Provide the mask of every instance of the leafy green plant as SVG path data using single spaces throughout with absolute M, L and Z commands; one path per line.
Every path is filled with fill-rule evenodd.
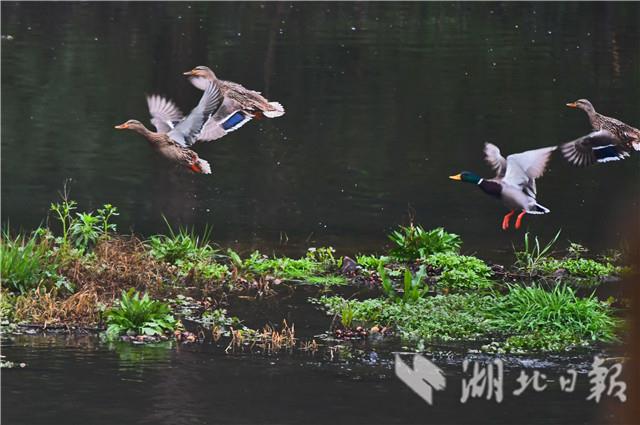
M 65 249 L 69 248 L 68 241 L 69 243 L 69 231 L 75 220 L 72 214 L 77 208 L 77 201 L 69 200 L 65 194 L 63 197 L 62 202 L 56 203 L 52 203 L 50 206 L 50 211 L 54 213 L 60 224 L 62 232 L 62 235 L 60 241 L 61 246 Z
M 202 236 L 196 235 L 194 230 L 189 231 L 185 228 L 179 227 L 176 232 L 164 218 L 169 230 L 169 235 L 156 235 L 151 237 L 149 241 L 152 256 L 158 259 L 171 264 L 175 264 L 180 260 L 198 261 L 211 257 L 216 251 L 208 242 L 210 234 L 210 229 L 206 227 Z
M 553 238 L 543 247 L 540 244 L 538 237 L 536 236 L 532 242 L 530 240 L 528 231 L 524 236 L 524 246 L 522 251 L 515 250 L 516 261 L 515 266 L 532 275 L 539 271 L 540 266 L 551 252 L 553 247 L 557 241 L 561 231 L 560 229 Z
M 110 222 L 111 217 L 119 216 L 118 208 L 110 204 L 104 204 L 103 207 L 97 210 L 97 216 L 100 220 L 102 234 L 107 234 L 110 232 L 116 232 L 117 228 L 116 224 Z
M 336 286 L 345 285 L 348 283 L 346 278 L 344 276 L 334 275 L 328 275 L 326 276 L 311 276 L 305 279 L 307 283 L 324 286 Z
M 250 271 L 261 275 L 270 274 L 276 277 L 293 280 L 307 280 L 312 277 L 320 275 L 326 272 L 327 268 L 326 264 L 320 263 L 310 256 L 306 256 L 299 259 L 295 259 L 284 257 L 269 258 L 256 251 L 244 261 L 244 268 Z
M 351 303 L 344 303 L 340 310 L 340 317 L 341 323 L 344 328 L 351 328 L 353 322 L 354 316 L 354 310 Z
M 76 213 L 77 218 L 72 221 L 69 230 L 70 236 L 76 247 L 77 247 L 83 250 L 96 243 L 102 233 L 102 228 L 100 225 L 100 218 L 95 216 L 91 213 Z
M 399 230 L 395 230 L 389 235 L 389 239 L 396 245 L 391 249 L 390 254 L 394 257 L 400 260 L 409 261 L 424 258 L 435 253 L 446 252 L 459 252 L 462 243 L 461 239 L 458 235 L 446 232 L 443 228 L 437 228 L 426 232 L 422 227 L 411 224 L 409 227 L 400 226 Z
M 131 333 L 139 335 L 160 335 L 174 330 L 177 322 L 173 316 L 168 305 L 159 301 L 150 299 L 146 292 L 141 298 L 139 293 L 133 288 L 126 292 L 123 289 L 121 298 L 117 304 L 105 313 L 107 328 L 106 333 L 109 338 L 114 338 L 126 333 Z
M 490 267 L 482 260 L 476 257 L 472 256 L 459 255 L 452 252 L 434 254 L 426 258 L 425 263 L 442 270 L 438 280 L 439 286 L 446 288 L 450 291 L 478 290 L 491 288 L 494 285 L 490 279 L 491 273 Z
M 59 287 L 63 287 L 71 292 L 74 287 L 65 279 L 57 274 L 58 265 L 56 255 L 46 240 L 39 239 L 36 232 L 30 236 L 19 235 L 13 238 L 4 230 L 0 242 L 0 268 L 2 285 L 14 292 L 26 293 L 44 283 L 52 283 Z
M 551 258 L 547 258 L 539 266 L 541 270 L 547 273 L 552 273 L 560 269 L 564 269 L 572 276 L 584 278 L 597 278 L 609 276 L 620 272 L 619 268 L 609 263 L 601 263 L 595 260 L 583 258 L 570 258 L 558 260 Z
M 388 261 L 388 257 L 380 257 L 368 255 L 356 255 L 356 263 L 362 267 L 366 270 L 373 271 L 378 270 L 380 265 L 384 266 Z
M 307 250 L 306 258 L 314 262 L 319 263 L 327 267 L 334 267 L 337 265 L 337 261 L 334 256 L 336 250 L 332 247 L 322 247 L 316 248 L 312 247 Z
M 428 292 L 429 287 L 423 283 L 426 276 L 425 266 L 421 266 L 415 276 L 408 267 L 405 269 L 403 279 L 403 290 L 401 299 L 398 295 L 394 287 L 392 280 L 387 276 L 387 272 L 381 264 L 378 270 L 381 279 L 383 291 L 389 300 L 395 301 L 400 300 L 403 302 L 413 302 L 422 297 Z

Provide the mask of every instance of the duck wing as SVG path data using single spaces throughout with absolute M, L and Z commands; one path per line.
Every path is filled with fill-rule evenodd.
M 629 156 L 626 145 L 620 143 L 620 140 L 611 132 L 607 130 L 598 130 L 572 141 L 562 144 L 560 148 L 563 155 L 571 164 L 579 166 L 586 166 L 594 164 L 596 162 L 605 162 L 621 160 Z
M 183 114 L 174 102 L 159 95 L 151 95 L 146 98 L 151 118 L 151 122 L 159 133 L 167 133 L 173 129 L 177 123 L 183 119 Z
M 223 100 L 223 97 L 217 85 L 209 83 L 197 106 L 191 111 L 187 117 L 178 124 L 167 134 L 176 142 L 186 147 L 192 146 L 198 139 L 197 137 L 206 122 L 216 111 L 220 106 Z
M 518 187 L 527 195 L 535 199 L 537 193 L 535 180 L 543 175 L 552 152 L 557 149 L 557 146 L 552 146 L 510 155 L 506 159 L 506 171 L 503 180 L 506 183 Z
M 507 162 L 505 158 L 501 155 L 500 150 L 496 145 L 489 143 L 485 143 L 484 147 L 485 159 L 487 162 L 496 173 L 496 177 L 501 178 L 505 176 L 507 166 Z

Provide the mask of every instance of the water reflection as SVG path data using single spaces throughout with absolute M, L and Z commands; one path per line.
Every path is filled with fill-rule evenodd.
M 446 180 L 448 175 L 462 168 L 489 174 L 482 160 L 482 143 L 490 140 L 510 153 L 570 140 L 588 131 L 585 117 L 563 107 L 566 101 L 587 96 L 600 111 L 637 125 L 640 84 L 637 73 L 640 7 L 636 4 L 534 3 L 530 4 L 410 3 L 397 5 L 374 3 L 192 3 L 27 4 L 2 2 L 2 28 L 13 40 L 2 39 L 2 221 L 29 228 L 38 225 L 65 178 L 73 178 L 72 194 L 86 210 L 109 202 L 121 208 L 120 227 L 147 234 L 165 231 L 162 213 L 172 222 L 196 226 L 213 225 L 215 240 L 238 247 L 297 251 L 309 244 L 334 244 L 340 251 L 381 250 L 388 228 L 406 221 L 410 210 L 425 227 L 443 226 L 465 236 L 467 250 L 498 257 L 508 255 L 512 243 L 520 241 L 521 234 L 499 232 L 501 206 Z M 201 95 L 180 74 L 198 64 L 210 64 L 222 78 L 234 80 L 283 102 L 288 114 L 277 120 L 256 121 L 218 142 L 197 147 L 199 154 L 213 162 L 214 175 L 207 177 L 182 174 L 171 169 L 139 140 L 114 131 L 112 125 L 132 116 L 147 117 L 144 94 L 157 92 L 174 99 L 186 111 Z M 529 229 L 548 238 L 561 226 L 567 238 L 597 248 L 616 246 L 626 233 L 614 225 L 627 215 L 638 216 L 637 185 L 638 171 L 636 157 L 622 163 L 584 170 L 568 167 L 559 158 L 551 162 L 551 170 L 540 183 L 541 201 L 553 214 L 526 222 Z

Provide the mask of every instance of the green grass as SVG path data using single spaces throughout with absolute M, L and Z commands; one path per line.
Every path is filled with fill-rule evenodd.
M 364 269 L 370 271 L 377 271 L 381 265 L 383 266 L 388 263 L 389 259 L 388 257 L 381 257 L 370 255 L 356 255 L 356 263 Z
M 179 227 L 175 232 L 168 222 L 169 235 L 156 235 L 151 237 L 148 242 L 150 247 L 150 253 L 157 259 L 170 264 L 176 264 L 180 261 L 196 262 L 210 258 L 216 251 L 212 246 L 208 244 L 210 231 L 207 227 L 202 236 L 196 235 L 194 230 L 189 231 L 185 228 Z
M 341 315 L 348 311 L 348 322 L 358 321 L 366 325 L 376 324 L 394 327 L 403 338 L 419 343 L 456 340 L 495 340 L 484 348 L 488 351 L 507 351 L 516 352 L 539 351 L 559 351 L 596 342 L 613 342 L 620 325 L 609 306 L 593 297 L 578 298 L 570 287 L 558 286 L 550 291 L 537 286 L 531 287 L 510 286 L 506 296 L 495 293 L 483 294 L 455 294 L 444 296 L 422 297 L 410 302 L 398 302 L 388 299 L 346 300 L 338 296 L 325 296 L 313 301 L 323 306 L 329 314 Z
M 59 265 L 56 253 L 52 248 L 47 240 L 38 238 L 35 231 L 31 236 L 18 235 L 14 238 L 10 237 L 7 232 L 3 232 L 0 238 L 0 267 L 2 286 L 13 292 L 26 293 L 42 284 L 53 284 L 58 287 L 63 287 L 72 292 L 72 285 L 56 273 Z
M 524 236 L 524 242 L 523 249 L 519 251 L 514 249 L 516 260 L 515 266 L 521 270 L 533 276 L 535 274 L 539 271 L 542 263 L 547 259 L 561 232 L 560 229 L 553 238 L 543 246 L 536 235 L 533 240 L 530 239 L 528 231 Z
M 126 333 L 132 333 L 138 335 L 160 335 L 174 330 L 177 322 L 173 316 L 168 305 L 159 301 L 151 300 L 146 292 L 142 297 L 132 287 L 128 292 L 122 291 L 122 296 L 118 303 L 105 313 L 107 328 L 106 333 L 109 338 L 115 338 Z
M 446 232 L 443 228 L 437 228 L 426 232 L 421 226 L 412 224 L 407 227 L 401 226 L 389 235 L 389 239 L 394 243 L 394 247 L 390 251 L 390 255 L 395 258 L 402 261 L 411 261 L 422 258 L 425 258 L 432 254 L 444 252 L 459 252 L 462 242 L 461 238 L 458 235 Z
M 493 282 L 490 280 L 491 270 L 485 262 L 477 257 L 461 255 L 451 252 L 434 254 L 426 258 L 425 262 L 435 267 L 442 269 L 441 275 L 438 278 L 438 289 L 446 288 L 449 292 L 473 291 L 489 289 L 493 286 Z
M 299 280 L 311 283 L 327 285 L 335 285 L 347 283 L 342 276 L 327 275 L 336 269 L 338 262 L 333 256 L 334 250 L 331 248 L 310 248 L 305 257 L 297 259 L 285 257 L 268 257 L 263 255 L 257 251 L 253 252 L 250 257 L 243 262 L 242 268 L 246 271 L 260 275 L 271 275 L 277 278 L 288 280 Z
M 602 263 L 592 259 L 580 258 L 570 258 L 560 259 L 546 258 L 539 266 L 542 271 L 546 273 L 553 273 L 560 269 L 566 270 L 570 275 L 582 278 L 599 278 L 614 275 L 620 273 L 620 268 L 610 263 Z

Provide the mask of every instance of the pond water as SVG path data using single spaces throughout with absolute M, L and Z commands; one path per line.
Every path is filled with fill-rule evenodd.
M 434 393 L 431 407 L 396 377 L 394 370 L 394 352 L 407 350 L 392 337 L 342 342 L 321 337 L 332 319 L 305 301 L 307 297 L 319 294 L 317 289 L 299 286 L 290 295 L 251 301 L 244 299 L 230 299 L 229 311 L 245 319 L 247 325 L 258 329 L 267 323 L 279 329 L 283 318 L 295 326 L 295 336 L 301 341 L 317 340 L 320 346 L 316 352 L 282 348 L 279 352 L 248 346 L 227 350 L 229 339 L 192 344 L 167 343 L 163 346 L 138 346 L 127 343 L 107 343 L 94 336 L 30 335 L 13 336 L 3 341 L 3 353 L 10 361 L 27 363 L 26 368 L 3 369 L 3 423 L 19 424 L 60 423 L 154 423 L 158 424 L 247 423 L 327 423 L 362 424 L 415 423 L 558 424 L 618 422 L 605 395 L 600 404 L 587 400 L 591 387 L 589 373 L 594 354 L 608 358 L 614 354 L 595 350 L 567 356 L 490 356 L 470 353 L 471 345 L 446 344 L 428 347 L 425 356 L 444 372 L 446 389 Z M 486 397 L 488 389 L 462 402 L 462 384 L 472 378 L 471 370 L 463 371 L 462 360 L 477 361 L 484 367 L 497 358 L 504 364 L 503 400 L 497 404 L 494 391 L 489 401 Z M 518 379 L 522 370 L 531 377 L 536 370 L 545 375 L 538 383 L 546 388 L 537 393 L 531 385 L 519 396 L 512 393 L 520 388 Z M 572 392 L 562 392 L 558 378 L 569 376 L 569 368 L 577 372 L 576 386 Z M 195 323 L 185 322 L 187 329 L 198 332 Z M 403 354 L 403 361 L 411 365 L 411 355 Z
M 450 181 L 447 176 L 464 169 L 491 176 L 481 152 L 484 141 L 496 143 L 505 154 L 567 141 L 589 132 L 585 114 L 565 107 L 565 103 L 582 97 L 591 99 L 598 110 L 636 126 L 640 124 L 639 4 L 490 4 L 422 3 L 205 4 L 173 3 L 141 4 L 35 4 L 2 2 L 2 32 L 13 40 L 2 39 L 2 222 L 29 229 L 39 225 L 66 179 L 72 179 L 71 193 L 84 209 L 95 209 L 107 201 L 121 208 L 120 229 L 147 234 L 167 231 L 162 214 L 173 224 L 213 228 L 213 239 L 225 245 L 283 252 L 300 251 L 311 245 L 331 244 L 341 252 L 382 250 L 388 230 L 407 221 L 410 214 L 427 228 L 442 226 L 465 237 L 467 251 L 500 256 L 522 240 L 521 232 L 500 232 L 503 207 L 473 187 Z M 262 92 L 286 106 L 284 117 L 253 122 L 218 142 L 197 146 L 196 151 L 214 165 L 213 176 L 180 173 L 155 155 L 138 135 L 116 131 L 112 126 L 132 117 L 149 123 L 144 94 L 161 93 L 175 100 L 185 112 L 197 103 L 199 93 L 180 74 L 199 64 L 208 64 L 221 76 Z M 630 220 L 637 227 L 639 169 L 637 158 L 590 169 L 571 168 L 557 156 L 539 185 L 539 201 L 553 212 L 543 217 L 527 216 L 523 223 L 534 233 L 549 236 L 561 227 L 566 238 L 597 248 L 617 247 Z
M 482 157 L 483 142 L 492 141 L 506 154 L 571 140 L 589 131 L 586 115 L 563 105 L 578 98 L 590 98 L 598 110 L 635 126 L 640 125 L 639 3 L 402 3 L 77 3 L 39 4 L 2 2 L 2 37 L 2 95 L 1 220 L 15 228 L 31 229 L 40 224 L 68 178 L 72 197 L 87 211 L 108 202 L 120 207 L 119 229 L 147 235 L 166 231 L 163 214 L 171 224 L 213 229 L 213 238 L 223 246 L 287 253 L 304 251 L 310 245 L 333 245 L 340 253 L 381 252 L 390 229 L 413 218 L 427 228 L 441 226 L 464 237 L 464 250 L 492 260 L 512 259 L 511 246 L 521 242 L 523 232 L 500 232 L 503 207 L 470 185 L 461 185 L 446 178 L 462 169 L 492 176 Z M 499 407 L 493 401 L 475 400 L 460 404 L 461 356 L 441 356 L 434 360 L 453 381 L 430 408 L 393 375 L 391 347 L 349 346 L 355 354 L 331 359 L 327 353 L 229 354 L 215 345 L 166 348 L 111 347 L 94 337 L 21 336 L 4 341 L 3 354 L 28 367 L 3 371 L 3 421 L 10 423 L 387 423 L 584 423 L 601 421 L 597 403 L 586 402 L 588 357 L 526 360 L 554 379 L 570 365 L 577 365 L 582 378 L 573 395 L 550 391 L 510 396 L 523 363 L 516 358 L 507 366 L 505 400 Z M 162 93 L 188 111 L 200 95 L 180 74 L 200 64 L 210 65 L 221 77 L 261 91 L 287 108 L 283 118 L 255 121 L 219 141 L 195 147 L 213 166 L 212 176 L 188 174 L 167 166 L 137 135 L 115 131 L 112 126 L 134 117 L 148 124 L 145 94 Z M 524 218 L 525 230 L 548 237 L 563 228 L 562 238 L 580 242 L 596 250 L 620 247 L 638 224 L 639 158 L 587 169 L 571 168 L 557 155 L 539 185 L 539 202 L 552 210 L 550 215 Z M 307 337 L 326 330 L 327 318 L 311 308 L 295 322 Z M 276 321 L 301 303 L 277 310 Z M 372 349 L 379 353 L 377 362 L 369 360 Z

